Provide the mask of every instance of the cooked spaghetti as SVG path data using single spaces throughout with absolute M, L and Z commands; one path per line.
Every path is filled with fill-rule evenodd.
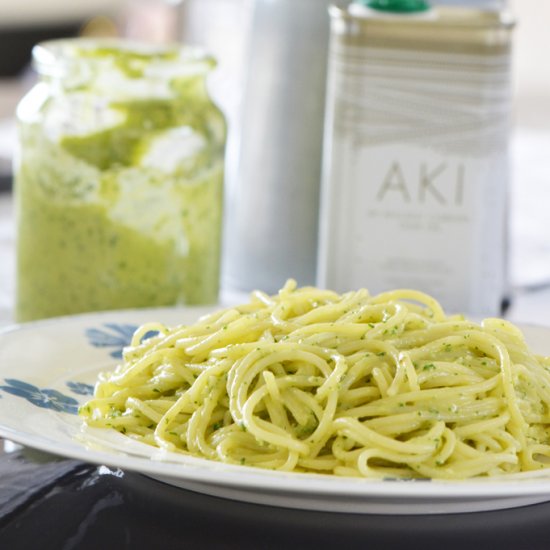
M 345 476 L 460 479 L 520 472 L 549 467 L 550 447 L 550 359 L 530 352 L 519 329 L 502 319 L 487 319 L 478 325 L 459 316 L 447 316 L 435 299 L 417 291 L 399 290 L 372 296 L 365 290 L 340 294 L 311 287 L 298 288 L 292 280 L 274 297 L 254 291 L 250 303 L 212 313 L 192 325 L 169 328 L 154 322 L 138 328 L 117 369 L 100 375 L 93 398 L 79 410 L 89 426 L 112 428 L 140 441 L 165 449 L 220 461 L 286 471 L 312 472 Z

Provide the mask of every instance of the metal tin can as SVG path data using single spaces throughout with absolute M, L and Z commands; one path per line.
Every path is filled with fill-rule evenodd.
M 254 0 L 253 5 L 251 29 L 249 41 L 238 150 L 234 173 L 228 173 L 226 203 L 226 224 L 224 229 L 225 265 L 224 281 L 228 287 L 240 290 L 260 289 L 275 293 L 289 277 L 294 277 L 301 284 L 315 284 L 316 273 L 319 201 L 322 158 L 326 73 L 329 33 L 328 0 Z
M 214 65 L 213 59 L 198 50 L 178 46 L 158 46 L 120 41 L 70 39 L 40 44 L 33 53 L 40 80 L 18 106 L 20 152 L 14 169 L 17 211 L 17 288 L 16 317 L 21 321 L 94 310 L 167 305 L 213 303 L 218 300 L 225 131 L 225 119 L 208 95 L 205 80 Z
M 480 314 L 497 314 L 506 293 L 508 165 L 508 146 L 511 93 L 511 39 L 514 20 L 506 12 L 444 7 L 413 14 L 384 13 L 355 3 L 346 9 L 331 7 L 331 31 L 319 256 L 319 284 L 341 291 L 364 286 L 374 293 L 397 287 L 412 287 L 434 294 L 449 310 Z

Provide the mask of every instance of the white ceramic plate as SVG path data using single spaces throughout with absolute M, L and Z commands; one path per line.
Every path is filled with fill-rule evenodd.
M 482 511 L 515 507 L 550 500 L 550 472 L 514 479 L 455 482 L 417 481 L 376 481 L 307 474 L 292 474 L 224 464 L 178 454 L 166 453 L 136 442 L 114 431 L 91 429 L 83 431 L 81 421 L 76 414 L 78 406 L 87 399 L 98 372 L 113 367 L 136 325 L 154 320 L 169 324 L 191 323 L 207 310 L 198 308 L 176 309 L 158 309 L 95 313 L 31 323 L 6 329 L 0 332 L 0 435 L 22 444 L 59 455 L 140 472 L 174 485 L 198 492 L 249 502 L 304 509 L 354 513 L 398 514 L 421 514 Z M 523 327 L 529 342 L 537 352 L 550 354 L 550 328 Z

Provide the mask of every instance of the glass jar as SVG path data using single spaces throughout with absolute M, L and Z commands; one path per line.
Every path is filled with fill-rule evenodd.
M 43 43 L 34 48 L 33 61 L 41 79 L 20 103 L 17 112 L 21 148 L 15 163 L 15 180 L 17 219 L 17 279 L 16 319 L 22 321 L 86 311 L 181 304 L 203 304 L 216 302 L 219 285 L 220 244 L 224 154 L 226 130 L 225 118 L 207 94 L 206 77 L 216 63 L 200 51 L 179 46 L 156 46 L 120 41 L 70 39 Z

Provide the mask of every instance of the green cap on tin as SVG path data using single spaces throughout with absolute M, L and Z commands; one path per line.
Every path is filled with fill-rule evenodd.
M 422 12 L 430 9 L 430 5 L 428 1 L 424 0 L 359 0 L 359 2 L 369 7 L 376 10 L 397 13 L 407 13 Z

